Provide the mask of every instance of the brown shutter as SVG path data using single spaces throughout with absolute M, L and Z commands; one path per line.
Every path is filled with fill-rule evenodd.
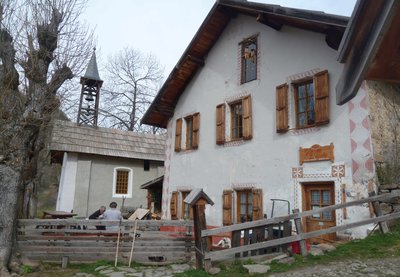
M 223 225 L 230 225 L 233 223 L 232 216 L 232 190 L 224 190 L 223 193 Z
M 178 192 L 174 191 L 172 194 L 170 204 L 171 219 L 178 219 L 177 215 L 178 199 Z
M 200 113 L 195 113 L 193 116 L 193 126 L 192 143 L 192 148 L 196 149 L 197 147 L 198 149 L 199 141 L 199 136 L 200 118 Z
M 258 220 L 263 219 L 263 199 L 262 189 L 253 189 L 252 192 L 252 199 L 253 215 L 253 220 Z
M 176 127 L 175 144 L 175 150 L 176 152 L 180 152 L 181 150 L 181 140 L 182 124 L 182 120 L 181 118 L 176 120 Z
M 286 83 L 276 87 L 276 128 L 278 133 L 282 133 L 288 131 L 289 126 L 288 123 L 288 86 Z
M 246 140 L 250 140 L 252 137 L 252 110 L 251 99 L 251 95 L 247 95 L 249 96 L 245 96 L 242 100 L 243 116 L 243 139 Z
M 216 107 L 216 144 L 221 145 L 225 143 L 225 104 L 221 104 Z
M 315 119 L 316 125 L 320 125 L 329 123 L 329 84 L 328 71 L 325 70 L 314 75 L 314 81 L 313 79 L 314 84 L 315 96 Z

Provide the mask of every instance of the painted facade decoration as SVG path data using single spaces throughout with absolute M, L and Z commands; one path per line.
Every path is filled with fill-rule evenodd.
M 326 43 L 327 34 L 307 29 L 303 23 L 315 24 L 308 21 L 310 14 L 304 11 L 304 17 L 299 16 L 295 24 L 290 24 L 283 19 L 281 27 L 267 26 L 256 21 L 251 12 L 269 9 L 268 5 L 248 2 L 237 5 L 218 1 L 191 43 L 177 66 L 177 71 L 185 63 L 193 68 L 184 87 L 173 86 L 182 74 L 173 71 L 144 117 L 143 123 L 167 128 L 165 175 L 163 190 L 162 212 L 163 218 L 171 218 L 171 196 L 174 204 L 173 213 L 179 219 L 185 219 L 185 205 L 180 201 L 187 191 L 202 188 L 216 205 L 206 208 L 207 223 L 213 227 L 270 217 L 273 199 L 284 199 L 290 201 L 290 208 L 310 209 L 357 199 L 368 195 L 368 190 L 375 189 L 373 160 L 368 119 L 368 104 L 365 93 L 343 106 L 337 106 L 333 96 L 334 88 L 343 67 L 336 59 L 337 51 Z M 197 58 L 197 66 L 190 63 L 187 55 L 196 49 L 216 18 L 224 18 L 219 14 L 221 6 L 237 14 L 222 23 L 220 31 L 203 56 Z M 313 219 L 331 221 L 335 226 L 370 217 L 369 206 L 359 206 L 337 211 L 334 215 L 323 214 Z M 200 117 L 197 149 L 188 148 L 192 135 L 190 121 L 184 119 L 198 112 Z M 348 18 L 325 15 L 321 22 L 327 28 L 336 20 L 337 31 L 343 34 Z M 175 94 L 173 112 L 166 112 L 160 116 L 164 100 L 172 90 Z M 364 228 L 350 230 L 346 235 L 361 237 L 368 234 Z M 277 206 L 273 216 L 287 214 L 287 206 Z M 249 45 L 256 50 L 249 59 L 245 47 Z M 176 134 L 178 134 L 180 149 L 176 151 Z M 301 159 L 299 149 L 303 149 L 308 153 Z M 249 10 L 242 12 L 243 5 Z

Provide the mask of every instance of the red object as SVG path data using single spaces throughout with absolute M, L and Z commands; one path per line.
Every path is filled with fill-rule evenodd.
M 291 243 L 292 249 L 293 254 L 300 254 L 300 245 L 299 241 L 296 241 Z M 310 249 L 310 244 L 308 243 L 306 243 L 306 248 L 308 252 Z

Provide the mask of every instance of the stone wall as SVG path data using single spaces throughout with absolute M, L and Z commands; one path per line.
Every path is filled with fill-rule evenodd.
M 383 214 L 388 214 L 394 212 L 399 212 L 400 210 L 400 197 L 396 197 L 396 198 L 391 199 L 381 203 L 380 204 L 382 211 Z M 379 194 L 388 193 L 400 190 L 400 184 L 386 184 L 384 185 L 380 185 L 379 188 Z

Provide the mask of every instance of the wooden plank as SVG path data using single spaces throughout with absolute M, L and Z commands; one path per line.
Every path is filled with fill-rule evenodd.
M 341 209 L 345 207 L 356 206 L 367 203 L 375 201 L 379 201 L 388 199 L 398 197 L 400 196 L 400 191 L 396 191 L 391 193 L 379 195 L 368 198 L 357 200 L 342 204 L 338 204 L 318 209 L 319 210 L 312 210 L 280 217 L 275 217 L 270 219 L 266 219 L 249 222 L 216 228 L 202 231 L 202 235 L 203 237 L 212 235 L 216 235 L 220 233 L 248 229 L 265 226 L 271 224 L 275 224 L 300 217 L 300 218 L 313 215 L 313 214 L 331 211 L 333 211 L 337 209 Z
M 18 226 L 34 226 L 38 225 L 51 226 L 60 226 L 69 224 L 71 225 L 75 225 L 90 226 L 95 227 L 96 225 L 111 226 L 118 226 L 120 221 L 104 220 L 99 220 L 65 219 L 18 219 Z M 167 220 L 139 220 L 138 223 L 138 227 L 143 227 L 145 228 L 150 227 L 173 226 L 177 226 L 186 227 L 193 226 L 193 221 Z M 134 227 L 134 221 L 125 220 L 121 222 L 121 226 Z
M 233 248 L 240 247 L 241 233 L 240 229 L 239 231 L 234 231 L 232 234 L 232 238 L 231 245 Z M 236 257 L 240 257 L 240 253 L 236 253 L 235 256 Z M 206 257 L 205 259 L 207 259 Z
M 395 219 L 400 217 L 400 212 L 396 212 L 398 213 L 394 213 L 380 217 L 373 218 L 347 224 L 333 227 L 327 229 L 319 230 L 289 237 L 278 239 L 273 240 L 251 245 L 243 246 L 208 253 L 205 257 L 207 259 L 212 259 L 219 258 L 234 254 L 239 252 L 255 250 L 262 248 L 280 245 L 311 238 L 330 233 L 349 229 L 373 223 L 376 223 Z
M 382 216 L 382 213 L 379 202 L 375 201 L 371 203 L 374 210 L 374 212 L 377 217 Z M 389 231 L 388 227 L 386 223 L 387 222 L 381 222 L 380 224 L 379 222 L 380 231 L 383 233 L 388 233 Z M 372 191 L 368 193 L 370 197 L 375 195 L 376 194 L 375 191 Z

